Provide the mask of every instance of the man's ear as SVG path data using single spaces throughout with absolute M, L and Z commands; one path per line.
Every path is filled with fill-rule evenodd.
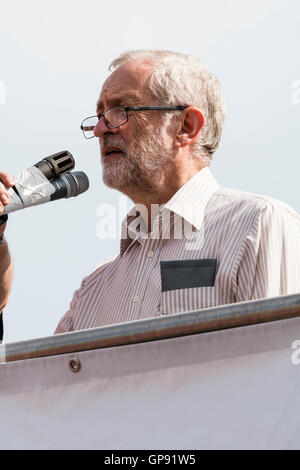
M 205 120 L 203 115 L 199 109 L 195 107 L 191 106 L 186 108 L 182 116 L 181 126 L 179 128 L 176 137 L 176 141 L 175 146 L 179 148 L 179 147 L 183 147 L 189 145 L 194 142 L 197 138 L 204 124 Z

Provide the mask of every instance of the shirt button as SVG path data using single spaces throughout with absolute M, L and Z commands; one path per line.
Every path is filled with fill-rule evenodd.
M 140 296 L 137 296 L 133 297 L 132 301 L 136 303 L 137 301 L 138 303 L 139 297 Z
M 147 254 L 148 258 L 152 258 L 154 256 L 154 252 L 153 251 L 149 251 Z

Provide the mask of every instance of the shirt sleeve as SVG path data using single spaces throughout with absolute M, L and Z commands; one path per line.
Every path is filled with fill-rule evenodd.
M 116 254 L 112 256 L 101 261 L 94 269 L 91 274 L 85 277 L 82 281 L 79 289 L 76 290 L 73 295 L 72 301 L 70 302 L 69 309 L 61 319 L 54 332 L 54 334 L 57 334 L 69 332 L 76 330 L 76 321 L 80 320 L 79 316 L 83 314 L 78 308 L 80 301 L 90 289 L 92 289 L 94 285 L 103 274 L 108 265 L 116 259 L 120 254 Z M 92 304 L 91 306 L 92 310 L 94 307 Z
M 76 307 L 76 306 L 78 299 L 78 295 L 80 291 L 80 289 L 79 289 L 74 292 L 73 297 L 71 303 L 70 301 L 69 309 L 64 315 L 61 319 L 54 332 L 54 335 L 57 334 L 70 332 L 74 330 L 73 323 L 73 313 Z M 81 285 L 81 289 L 83 286 L 84 280 L 83 280 Z
M 69 309 L 63 316 L 59 322 L 53 334 L 67 333 L 75 330 L 74 325 L 74 317 L 76 314 L 76 308 L 81 296 L 84 294 L 86 287 L 90 278 L 90 274 L 89 276 L 84 277 L 79 288 L 74 292 L 73 297 L 69 305 Z
M 269 203 L 261 209 L 252 227 L 245 239 L 239 254 L 239 262 L 236 277 L 236 302 L 300 293 L 300 216 L 291 208 L 284 204 Z

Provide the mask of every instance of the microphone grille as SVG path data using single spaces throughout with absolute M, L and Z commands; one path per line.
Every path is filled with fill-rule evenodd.
M 68 187 L 68 193 L 69 193 L 67 197 L 74 197 L 88 190 L 89 186 L 89 180 L 87 176 L 84 172 L 80 171 L 76 171 L 72 172 L 66 173 L 61 178 L 65 179 Z

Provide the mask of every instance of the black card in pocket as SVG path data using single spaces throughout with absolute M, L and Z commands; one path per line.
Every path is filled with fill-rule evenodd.
M 180 289 L 200 287 L 210 287 L 214 286 L 216 271 L 217 259 L 197 259 L 193 260 L 185 260 L 163 261 L 160 262 L 161 272 L 162 292 Z

